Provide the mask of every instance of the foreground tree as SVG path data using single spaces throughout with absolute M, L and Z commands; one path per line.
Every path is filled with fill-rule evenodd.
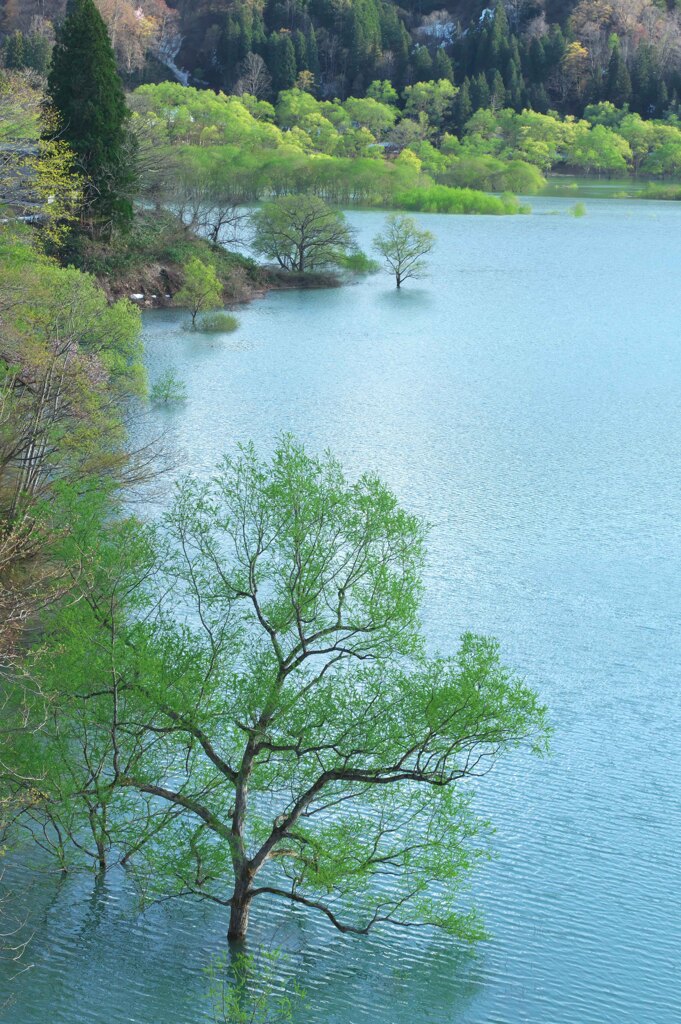
M 354 234 L 341 211 L 333 209 L 317 196 L 286 195 L 267 202 L 253 214 L 251 220 L 254 232 L 252 245 L 256 252 L 268 259 L 276 261 L 283 269 L 301 273 L 324 269 L 342 264 L 343 260 L 354 247 Z
M 424 277 L 426 265 L 425 258 L 432 250 L 436 238 L 430 231 L 419 228 L 413 217 L 395 214 L 391 214 L 387 219 L 384 231 L 375 236 L 373 243 L 374 247 L 382 256 L 386 270 L 395 276 L 396 286 L 398 290 L 406 279 Z
M 427 657 L 419 620 L 425 528 L 371 475 L 349 483 L 333 458 L 315 458 L 285 438 L 269 463 L 260 461 L 251 447 L 224 461 L 213 481 L 185 481 L 158 537 L 131 522 L 105 525 L 94 521 L 89 536 L 68 538 L 80 554 L 80 600 L 65 608 L 41 644 L 37 674 L 49 705 L 49 737 L 31 746 L 17 773 L 39 769 L 51 814 L 68 792 L 68 835 L 77 835 L 73 809 L 80 806 L 85 826 L 95 818 L 98 847 L 123 850 L 148 898 L 189 892 L 229 908 L 229 939 L 246 936 L 252 903 L 267 895 L 319 911 L 341 931 L 364 934 L 380 923 L 437 925 L 470 940 L 481 934 L 476 916 L 458 904 L 461 886 L 484 851 L 484 826 L 471 810 L 469 780 L 483 776 L 503 752 L 522 744 L 542 751 L 547 737 L 546 715 L 535 693 L 501 664 L 495 641 L 466 633 L 456 654 Z
M 197 257 L 191 257 L 185 269 L 185 278 L 182 287 L 176 294 L 174 298 L 177 305 L 187 307 L 191 315 L 192 330 L 196 328 L 197 317 L 201 313 L 219 308 L 222 304 L 222 288 L 215 269 L 212 265 L 205 263 Z
M 122 84 L 117 71 L 115 57 L 104 22 L 93 0 L 69 0 L 66 15 L 58 30 L 48 81 L 48 96 L 60 120 L 62 137 L 76 156 L 86 181 L 84 216 L 106 233 L 114 226 L 126 227 L 132 219 L 131 192 L 135 176 L 126 146 L 126 121 L 128 116 Z

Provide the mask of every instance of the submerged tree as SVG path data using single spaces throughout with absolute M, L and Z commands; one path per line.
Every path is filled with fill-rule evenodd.
M 150 398 L 152 402 L 165 404 L 185 401 L 187 394 L 186 384 L 179 378 L 174 368 L 170 367 L 163 371 L 153 384 L 150 393 Z
M 276 261 L 283 269 L 300 273 L 323 269 L 341 264 L 344 258 L 354 247 L 354 235 L 342 212 L 331 207 L 318 197 L 302 195 L 287 195 L 267 202 L 251 216 L 254 230 L 253 249 L 266 258 Z
M 197 257 L 191 257 L 185 269 L 185 278 L 182 287 L 175 295 L 176 304 L 187 307 L 191 315 L 192 330 L 196 328 L 197 316 L 201 313 L 219 308 L 222 303 L 222 288 L 215 269 L 211 264 L 205 263 Z
M 501 664 L 495 641 L 466 633 L 456 654 L 428 657 L 419 620 L 425 533 L 420 522 L 401 508 L 393 494 L 371 475 L 350 483 L 332 457 L 315 458 L 286 438 L 267 464 L 246 447 L 207 483 L 185 480 L 157 538 L 135 523 L 92 527 L 98 542 L 69 538 L 86 557 L 80 568 L 81 599 L 62 611 L 53 635 L 43 639 L 37 672 L 50 709 L 51 741 L 39 747 L 46 793 L 51 773 L 43 760 L 60 761 L 49 809 L 59 804 L 61 788 L 72 791 L 69 815 L 79 806 L 86 825 L 94 807 L 106 805 L 96 831 L 100 846 L 123 849 L 148 897 L 191 893 L 229 908 L 229 938 L 245 937 L 253 903 L 267 895 L 319 911 L 340 931 L 364 934 L 380 923 L 437 925 L 470 940 L 481 934 L 476 915 L 458 902 L 470 869 L 484 853 L 484 826 L 471 810 L 469 781 L 485 774 L 503 752 L 523 744 L 542 751 L 547 739 L 546 714 L 535 693 Z M 72 765 L 87 740 L 88 760 Z
M 432 250 L 436 238 L 430 231 L 419 228 L 413 217 L 395 214 L 391 214 L 387 219 L 384 231 L 375 236 L 373 243 L 374 247 L 382 256 L 387 271 L 394 274 L 398 290 L 406 279 L 425 276 L 425 258 Z
M 59 117 L 62 137 L 76 156 L 86 181 L 84 217 L 90 216 L 100 229 L 110 230 L 113 225 L 127 226 L 132 218 L 131 193 L 135 171 L 126 148 L 126 121 L 128 116 L 123 89 L 105 24 L 93 0 L 69 0 L 66 15 L 58 30 L 48 81 L 48 96 Z

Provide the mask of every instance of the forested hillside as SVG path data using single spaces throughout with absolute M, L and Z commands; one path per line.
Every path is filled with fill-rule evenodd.
M 455 118 L 461 126 L 475 109 L 491 107 L 581 114 L 587 104 L 607 100 L 648 117 L 675 113 L 681 89 L 681 15 L 671 0 L 507 0 L 492 10 L 479 0 L 457 0 L 445 6 L 438 0 L 411 0 L 399 5 L 388 0 L 96 0 L 108 26 L 120 69 L 132 85 L 187 74 L 195 85 L 271 99 L 294 84 L 323 98 L 363 96 L 373 81 L 387 82 L 399 93 L 415 82 L 448 79 L 460 87 Z M 11 68 L 29 67 L 43 73 L 48 64 L 55 23 L 62 17 L 66 0 L 5 0 L 1 3 L 4 65 Z

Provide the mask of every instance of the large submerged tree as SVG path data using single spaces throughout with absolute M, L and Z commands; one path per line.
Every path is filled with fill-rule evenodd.
M 545 711 L 534 692 L 502 665 L 495 641 L 466 633 L 454 655 L 428 656 L 419 620 L 425 535 L 423 527 L 373 475 L 350 483 L 332 457 L 314 458 L 290 438 L 282 440 L 269 463 L 261 461 L 250 446 L 224 462 L 212 481 L 185 480 L 158 536 L 133 521 L 90 525 L 99 542 L 71 533 L 67 541 L 82 553 L 78 571 L 80 599 L 60 611 L 42 642 L 37 673 L 48 704 L 48 743 L 28 737 L 20 772 L 30 768 L 44 780 L 32 817 L 50 814 L 60 835 L 78 836 L 77 809 L 97 840 L 91 854 L 103 867 L 108 850 L 132 864 L 149 897 L 191 893 L 229 908 L 229 938 L 245 937 L 252 905 L 263 898 L 280 899 L 321 912 L 341 931 L 365 933 L 380 923 L 439 926 L 470 940 L 481 933 L 477 917 L 460 899 L 469 871 L 485 850 L 485 828 L 471 810 L 471 780 L 484 776 L 501 754 L 522 744 L 543 751 L 548 733 Z

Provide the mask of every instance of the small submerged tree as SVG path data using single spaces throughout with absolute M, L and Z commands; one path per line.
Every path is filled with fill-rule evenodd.
M 204 262 L 197 257 L 191 257 L 185 269 L 185 278 L 181 289 L 175 294 L 174 298 L 177 305 L 186 307 L 190 311 L 192 329 L 196 328 L 197 317 L 201 313 L 217 309 L 222 305 L 222 286 L 213 265 Z
M 414 218 L 398 214 L 392 214 L 387 218 L 384 231 L 375 236 L 373 243 L 374 247 L 382 256 L 386 270 L 395 276 L 396 286 L 399 290 L 404 280 L 423 277 L 426 271 L 425 257 L 431 252 L 435 242 L 435 237 L 430 231 L 419 228 Z
M 150 398 L 152 402 L 167 404 L 173 402 L 181 402 L 185 400 L 187 395 L 186 386 L 182 380 L 178 377 L 176 372 L 171 366 L 162 373 L 154 383 L 151 389 Z
M 86 736 L 97 757 L 96 781 L 84 765 L 67 773 L 76 782 L 69 807 L 71 833 L 76 805 L 87 818 L 93 799 L 106 800 L 106 835 L 127 854 L 148 897 L 191 893 L 229 909 L 229 939 L 243 940 L 253 904 L 266 895 L 317 911 L 341 931 L 365 934 L 380 923 L 441 926 L 462 939 L 481 935 L 476 915 L 459 904 L 460 891 L 477 859 L 485 855 L 484 826 L 472 811 L 468 780 L 484 776 L 503 752 L 522 745 L 543 751 L 547 738 L 546 713 L 534 692 L 502 664 L 495 641 L 466 633 L 455 653 L 429 657 L 419 622 L 425 531 L 418 519 L 401 509 L 394 495 L 372 475 L 350 483 L 334 459 L 314 457 L 286 438 L 266 463 L 249 447 L 227 459 L 211 482 L 185 481 L 157 539 L 132 523 L 103 529 L 93 523 L 98 545 L 77 544 L 94 564 L 80 567 L 81 599 L 63 610 L 54 642 L 42 641 L 38 674 L 56 733 L 38 755 L 68 761 L 79 751 L 71 735 Z
M 252 215 L 253 249 L 267 259 L 275 261 L 285 270 L 301 273 L 320 270 L 341 265 L 347 256 L 354 248 L 354 233 L 348 224 L 342 211 L 334 209 L 318 197 L 305 195 L 287 195 L 269 201 Z

